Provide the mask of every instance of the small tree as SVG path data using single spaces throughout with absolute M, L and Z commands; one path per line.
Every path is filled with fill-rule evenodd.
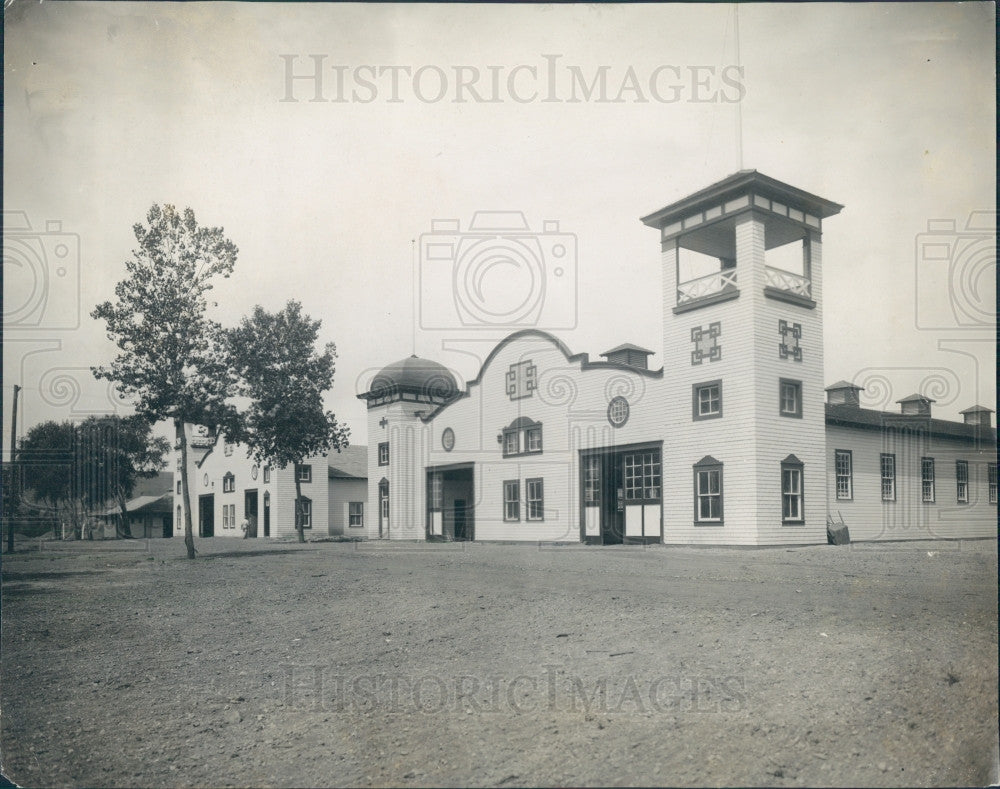
M 224 236 L 222 228 L 199 227 L 191 208 L 179 214 L 172 205 L 152 205 L 145 223 L 133 226 L 139 247 L 125 264 L 128 276 L 115 287 L 116 303 L 106 301 L 95 308 L 91 317 L 106 320 L 108 336 L 121 350 L 110 366 L 93 368 L 94 376 L 116 382 L 123 394 L 134 395 L 137 414 L 151 422 L 167 419 L 173 421 L 181 454 L 181 475 L 187 557 L 195 558 L 188 475 L 186 423 L 203 424 L 213 427 L 236 423 L 235 409 L 226 402 L 232 390 L 233 380 L 218 344 L 222 327 L 207 318 L 207 294 L 217 276 L 229 278 L 236 260 L 238 248 Z
M 294 468 L 308 457 L 348 445 L 349 429 L 337 421 L 334 414 L 323 410 L 322 394 L 333 386 L 336 352 L 334 343 L 327 344 L 321 354 L 314 349 L 321 323 L 302 314 L 300 303 L 290 300 L 282 311 L 272 314 L 257 306 L 249 318 L 244 318 L 239 326 L 227 332 L 230 364 L 237 378 L 239 393 L 251 401 L 242 415 L 240 440 L 246 444 L 252 457 L 260 464 L 270 462 L 281 469 L 291 464 Z M 304 542 L 301 484 L 296 470 L 295 523 L 299 541 Z

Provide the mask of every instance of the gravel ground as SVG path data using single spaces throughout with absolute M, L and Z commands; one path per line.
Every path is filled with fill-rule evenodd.
M 823 786 L 982 785 L 997 781 L 997 549 L 993 541 L 738 550 L 623 546 L 602 548 L 459 544 L 262 543 L 198 540 L 199 559 L 188 562 L 181 541 L 26 544 L 3 560 L 3 641 L 0 732 L 3 773 L 22 786 L 235 786 L 810 785 Z

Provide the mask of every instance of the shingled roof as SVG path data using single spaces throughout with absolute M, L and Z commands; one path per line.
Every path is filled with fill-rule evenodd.
M 359 445 L 352 445 L 342 448 L 340 452 L 332 451 L 328 458 L 328 478 L 353 479 L 367 479 L 368 474 L 367 465 L 367 446 Z
M 831 424 L 877 430 L 896 428 L 920 428 L 930 436 L 978 441 L 988 444 L 995 444 L 997 439 L 997 429 L 983 425 L 967 424 L 920 415 L 907 415 L 862 408 L 848 404 L 825 404 L 827 424 Z

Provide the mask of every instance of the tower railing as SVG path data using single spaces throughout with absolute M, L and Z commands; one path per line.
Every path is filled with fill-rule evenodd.
M 811 298 L 811 280 L 806 277 L 769 266 L 765 267 L 766 285 L 773 288 L 802 296 L 806 298 Z
M 736 270 L 729 270 L 716 272 L 712 274 L 683 282 L 677 285 L 677 304 L 681 305 L 736 288 Z

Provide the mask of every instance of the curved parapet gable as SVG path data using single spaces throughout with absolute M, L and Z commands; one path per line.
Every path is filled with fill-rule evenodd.
M 639 368 L 629 365 L 605 361 L 591 362 L 587 353 L 573 354 L 565 343 L 550 333 L 539 329 L 524 329 L 512 333 L 498 343 L 491 351 L 482 364 L 476 377 L 466 382 L 466 387 L 447 402 L 440 405 L 428 413 L 420 417 L 424 423 L 429 423 L 446 408 L 456 402 L 470 396 L 472 387 L 480 385 L 487 370 L 496 356 L 508 346 L 520 340 L 534 339 L 546 341 L 560 351 L 568 363 L 579 363 L 580 371 L 593 370 L 622 370 L 649 378 L 657 379 L 662 378 L 663 369 L 653 370 Z

